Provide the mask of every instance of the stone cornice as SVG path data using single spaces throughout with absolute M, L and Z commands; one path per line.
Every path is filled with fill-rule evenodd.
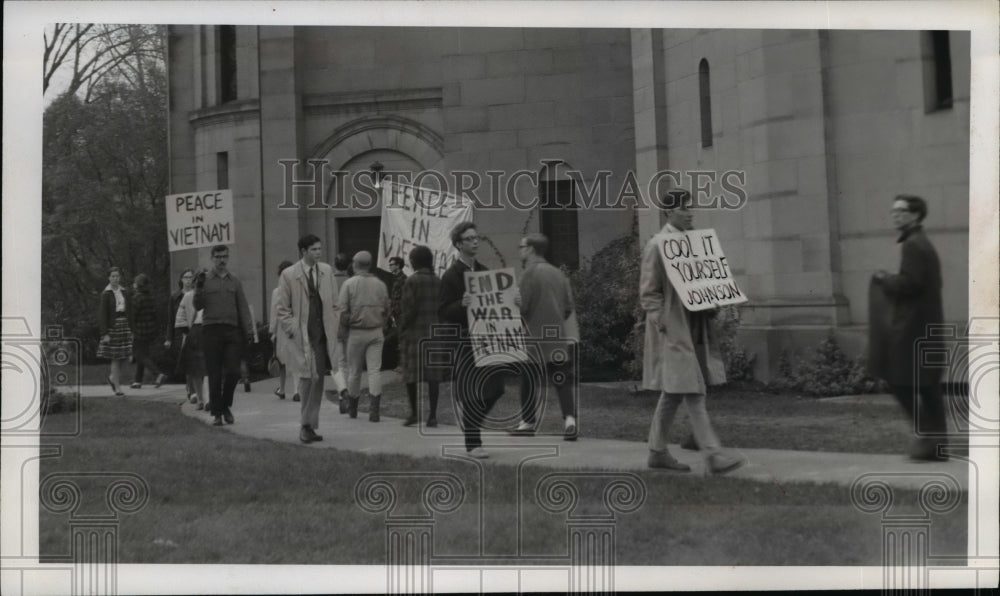
M 368 113 L 391 112 L 407 110 L 440 108 L 442 104 L 442 91 L 440 87 L 423 88 L 370 90 L 340 93 L 308 94 L 303 96 L 302 103 L 303 110 L 308 113 L 331 114 Z
M 220 105 L 191 111 L 188 115 L 189 121 L 194 128 L 199 128 L 213 124 L 230 123 L 259 118 L 259 99 L 246 99 L 230 102 Z

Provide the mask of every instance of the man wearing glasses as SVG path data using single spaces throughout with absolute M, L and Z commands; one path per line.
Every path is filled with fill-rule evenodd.
M 914 423 L 917 437 L 910 454 L 914 460 L 936 461 L 949 459 L 945 451 L 947 426 L 940 384 L 942 372 L 940 367 L 929 368 L 918 364 L 917 341 L 928 336 L 928 326 L 943 324 L 942 279 L 939 257 L 924 233 L 921 224 L 927 213 L 926 202 L 920 197 L 909 195 L 897 195 L 891 211 L 892 224 L 901 234 L 897 241 L 901 246 L 901 261 L 899 273 L 894 275 L 880 269 L 873 277 L 873 285 L 881 289 L 890 305 L 891 315 L 885 340 L 885 353 L 876 355 L 872 360 L 872 372 L 885 380 L 891 387 L 891 391 Z
M 482 447 L 480 428 L 485 417 L 504 392 L 504 373 L 496 366 L 494 371 L 477 370 L 468 335 L 467 307 L 471 304 L 472 298 L 466 291 L 464 277 L 466 271 L 486 271 L 488 269 L 475 259 L 479 248 L 479 238 L 477 228 L 473 222 L 461 222 L 452 229 L 450 238 L 460 255 L 441 277 L 439 317 L 442 322 L 460 326 L 460 342 L 455 353 L 456 363 L 452 386 L 454 394 L 460 406 L 466 450 L 470 456 L 479 459 L 488 458 L 488 454 Z
M 223 417 L 227 424 L 234 424 L 234 418 L 231 410 L 234 392 L 241 375 L 240 366 L 243 355 L 244 344 L 253 342 L 254 331 L 248 305 L 240 281 L 226 269 L 229 256 L 228 246 L 218 244 L 211 249 L 213 268 L 209 270 L 202 270 L 196 278 L 193 302 L 196 310 L 203 310 L 202 342 L 206 368 L 209 380 L 210 409 L 214 426 L 221 426 Z

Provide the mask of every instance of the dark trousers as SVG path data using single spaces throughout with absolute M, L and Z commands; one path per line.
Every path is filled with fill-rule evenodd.
M 219 416 L 229 411 L 233 403 L 233 396 L 241 374 L 240 366 L 243 355 L 244 341 L 241 330 L 234 326 L 219 324 L 202 326 L 202 344 L 207 375 L 209 380 L 209 391 L 210 411 L 213 416 Z
M 160 374 L 160 370 L 151 357 L 150 353 L 151 349 L 152 339 L 143 339 L 133 338 L 133 355 L 135 363 L 135 373 L 134 382 L 142 384 L 144 374 L 146 367 L 153 374 L 154 378 Z
M 498 366 L 476 367 L 471 347 L 467 342 L 463 342 L 457 351 L 457 360 L 453 378 L 452 391 L 461 412 L 461 424 L 464 434 L 466 450 L 471 450 L 482 445 L 480 430 L 484 420 L 495 404 L 504 393 L 504 381 L 509 371 L 503 367 Z
M 947 432 L 945 407 L 940 384 L 930 384 L 918 387 L 908 386 L 892 386 L 891 391 L 906 412 L 918 438 L 930 435 L 944 436 Z
M 534 426 L 548 386 L 555 386 L 563 418 L 567 416 L 576 416 L 574 394 L 573 390 L 576 384 L 576 380 L 574 363 L 570 360 L 562 363 L 555 363 L 533 364 L 525 366 L 520 376 L 521 418 L 524 422 Z

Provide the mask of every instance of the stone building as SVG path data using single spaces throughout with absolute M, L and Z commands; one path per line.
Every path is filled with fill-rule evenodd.
M 898 266 L 898 250 L 888 216 L 892 196 L 906 191 L 924 196 L 931 210 L 925 227 L 943 259 L 946 319 L 959 324 L 968 318 L 969 37 L 968 32 L 777 30 L 564 29 L 171 26 L 169 40 L 171 193 L 228 188 L 234 192 L 236 237 L 230 267 L 243 277 L 254 312 L 263 314 L 279 261 L 296 258 L 296 239 L 307 231 L 322 237 L 329 253 L 376 249 L 380 204 L 375 192 L 351 202 L 350 181 L 372 180 L 374 163 L 388 172 L 442 172 L 452 191 L 478 175 L 476 221 L 489 241 L 481 259 L 489 265 L 515 265 L 517 240 L 527 230 L 541 230 L 553 238 L 552 259 L 572 267 L 637 226 L 643 241 L 659 228 L 662 215 L 650 203 L 649 181 L 664 169 L 682 173 L 681 186 L 704 185 L 704 205 L 720 196 L 719 208 L 697 211 L 696 226 L 716 228 L 739 282 L 752 301 L 743 311 L 743 340 L 758 356 L 758 378 L 768 378 L 781 350 L 813 346 L 832 330 L 852 352 L 862 351 L 867 320 L 867 282 L 873 270 Z M 173 272 L 208 261 L 204 250 L 173 253 Z M 726 185 L 722 173 L 732 172 L 739 192 Z M 463 183 L 454 178 L 458 171 L 469 172 Z

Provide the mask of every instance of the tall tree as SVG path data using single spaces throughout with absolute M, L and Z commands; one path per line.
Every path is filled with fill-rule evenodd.
M 72 85 L 46 107 L 43 120 L 42 239 L 43 260 L 42 283 L 42 313 L 45 324 L 62 324 L 67 335 L 84 340 L 84 355 L 93 355 L 97 342 L 96 321 L 97 297 L 105 285 L 109 266 L 122 266 L 127 281 L 140 272 L 150 275 L 161 303 L 169 289 L 169 259 L 164 239 L 165 218 L 163 202 L 167 190 L 166 91 L 165 54 L 161 28 L 135 35 L 133 42 L 153 51 L 132 52 L 117 47 L 126 54 L 115 67 L 73 92 Z M 161 41 L 152 43 L 147 32 Z
M 142 79 L 142 69 L 137 66 L 144 61 L 159 59 L 163 52 L 163 26 L 141 25 L 77 24 L 56 23 L 46 28 L 44 35 L 43 66 L 43 95 L 49 96 L 50 87 L 55 95 L 66 93 L 75 94 L 82 92 L 86 101 L 90 99 L 92 90 L 104 77 L 113 76 Z M 57 73 L 66 81 L 65 88 L 56 82 L 60 80 Z

